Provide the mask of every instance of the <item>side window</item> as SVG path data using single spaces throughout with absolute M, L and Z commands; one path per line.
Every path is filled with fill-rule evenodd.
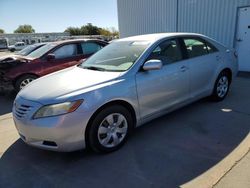
M 89 55 L 93 54 L 103 48 L 104 47 L 100 44 L 93 42 L 84 42 L 86 43 L 81 43 L 82 50 L 84 55 Z
M 187 51 L 189 59 L 190 58 L 192 58 L 205 55 L 209 53 L 207 47 L 207 46 L 204 42 L 197 39 L 184 39 L 184 41 Z
M 209 43 L 207 43 L 207 49 L 209 53 L 213 53 L 218 51 L 218 49 L 211 44 Z
M 176 62 L 182 60 L 182 54 L 178 44 L 177 44 L 176 40 L 172 39 L 173 40 L 168 40 L 163 42 L 153 50 L 153 51 L 150 55 L 147 60 L 156 59 L 161 60 L 163 64 L 163 65 Z
M 59 48 L 54 51 L 55 57 L 57 59 L 59 59 L 71 57 L 76 55 L 77 53 L 77 49 L 76 44 L 69 44 L 65 45 Z

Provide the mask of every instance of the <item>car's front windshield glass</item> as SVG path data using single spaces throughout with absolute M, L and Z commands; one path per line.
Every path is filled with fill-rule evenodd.
M 88 69 L 100 71 L 113 71 L 122 72 L 127 70 L 132 66 L 147 47 L 149 46 L 150 42 L 148 41 L 118 41 L 110 44 L 99 51 L 84 62 L 82 64 L 78 65 L 83 68 Z
M 22 50 L 16 53 L 18 55 L 25 56 L 32 52 L 36 47 L 35 45 L 31 45 L 29 46 L 28 46 Z
M 42 56 L 54 47 L 55 47 L 56 44 L 50 43 L 48 44 L 47 44 L 36 50 L 32 52 L 28 55 L 27 56 L 27 57 L 34 58 L 38 58 Z

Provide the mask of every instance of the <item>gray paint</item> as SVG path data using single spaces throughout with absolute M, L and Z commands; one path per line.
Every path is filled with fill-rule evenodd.
M 118 8 L 119 28 L 121 37 L 124 37 L 141 34 L 159 32 L 194 32 L 204 34 L 215 39 L 229 47 L 233 47 L 236 34 L 237 22 L 237 11 L 239 7 L 250 6 L 250 0 L 159 0 L 155 1 L 151 0 L 117 0 L 118 4 Z

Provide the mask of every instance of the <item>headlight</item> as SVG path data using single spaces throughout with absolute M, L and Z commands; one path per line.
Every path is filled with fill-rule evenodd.
M 34 114 L 33 119 L 41 118 L 44 117 L 55 116 L 69 113 L 74 111 L 82 104 L 83 100 L 76 100 L 78 101 L 66 102 L 57 104 L 47 105 L 42 107 Z

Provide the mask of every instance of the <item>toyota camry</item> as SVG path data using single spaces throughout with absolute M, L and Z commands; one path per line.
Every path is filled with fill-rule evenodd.
M 137 36 L 116 40 L 79 65 L 59 71 L 33 81 L 18 93 L 13 106 L 13 116 L 16 127 L 22 140 L 29 145 L 45 149 L 57 151 L 72 151 L 88 147 L 98 152 L 111 152 L 121 147 L 126 141 L 133 129 L 155 118 L 200 99 L 208 96 L 215 101 L 221 101 L 227 96 L 233 79 L 237 72 L 238 67 L 237 60 L 237 55 L 233 49 L 229 49 L 212 39 L 199 34 L 185 33 L 162 33 Z

